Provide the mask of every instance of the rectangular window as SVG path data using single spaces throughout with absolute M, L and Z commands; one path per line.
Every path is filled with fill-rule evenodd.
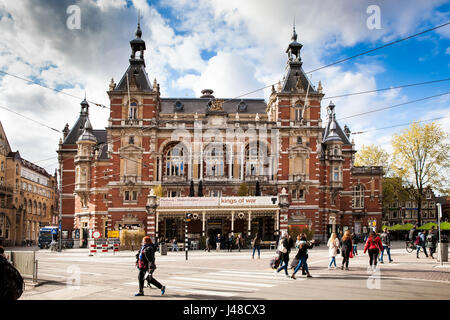
M 132 193 L 133 197 L 133 201 L 136 201 L 137 199 L 137 191 L 133 191 Z
M 222 193 L 221 192 L 223 191 L 219 190 L 210 190 L 210 197 L 220 197 Z
M 181 196 L 181 192 L 179 191 L 169 190 L 167 194 L 168 197 L 179 197 Z
M 297 144 L 302 144 L 302 138 L 303 137 L 299 136 L 297 138 Z
M 129 191 L 125 191 L 125 201 L 129 201 L 130 199 L 130 195 Z

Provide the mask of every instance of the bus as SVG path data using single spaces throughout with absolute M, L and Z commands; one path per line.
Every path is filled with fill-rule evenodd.
M 57 241 L 58 239 L 58 227 L 54 226 L 48 226 L 40 228 L 39 232 L 38 245 L 40 249 L 47 248 L 49 248 L 50 244 L 53 240 Z
M 50 243 L 51 243 L 53 239 L 54 241 L 58 242 L 59 236 L 59 230 L 57 226 L 48 226 L 40 228 L 38 241 L 38 245 L 40 249 L 46 249 L 50 247 Z M 73 240 L 67 239 L 63 239 L 62 242 L 62 247 L 65 248 L 73 248 Z

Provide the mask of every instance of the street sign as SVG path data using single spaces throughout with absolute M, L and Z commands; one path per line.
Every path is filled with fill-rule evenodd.
M 372 226 L 375 227 L 376 227 L 376 221 L 375 219 L 372 223 Z
M 108 230 L 108 238 L 119 238 L 119 231 L 113 230 Z
M 96 239 L 100 238 L 101 235 L 99 231 L 94 231 L 93 234 L 93 238 Z
M 58 233 L 58 230 L 56 229 L 52 229 L 52 234 L 54 235 Z

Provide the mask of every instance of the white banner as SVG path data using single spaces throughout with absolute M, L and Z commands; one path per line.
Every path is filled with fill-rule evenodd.
M 205 207 L 230 207 L 253 206 L 278 206 L 278 196 L 263 196 L 261 197 L 193 197 L 167 197 L 159 199 L 159 207 Z
M 220 206 L 273 206 L 277 206 L 278 204 L 278 197 L 276 196 L 270 197 L 272 196 L 262 196 L 260 197 L 221 197 L 220 200 Z

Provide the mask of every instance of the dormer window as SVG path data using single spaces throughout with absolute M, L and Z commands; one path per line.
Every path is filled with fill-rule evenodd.
M 174 103 L 174 111 L 179 112 L 179 111 L 183 111 L 184 110 L 184 106 L 182 102 L 178 100 Z
M 134 144 L 134 136 L 129 136 L 129 144 Z
M 302 114 L 303 106 L 299 103 L 298 102 L 295 106 L 295 121 L 299 121 L 302 120 Z
M 238 112 L 246 112 L 247 110 L 248 105 L 244 101 L 240 100 L 242 101 L 238 104 Z
M 137 119 L 137 115 L 138 115 L 137 113 L 138 107 L 136 102 L 132 102 L 130 105 L 129 109 L 129 113 L 128 115 L 129 119 Z

